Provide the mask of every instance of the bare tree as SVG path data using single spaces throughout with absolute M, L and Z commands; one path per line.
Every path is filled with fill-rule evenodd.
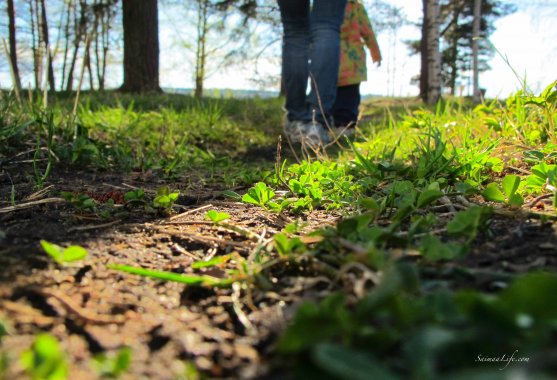
M 197 0 L 197 8 L 196 43 L 196 61 L 194 78 L 195 86 L 194 96 L 200 99 L 203 95 L 203 86 L 206 74 L 207 49 L 207 39 L 209 28 L 209 20 L 208 16 L 210 4 L 208 0 Z
M 107 59 L 110 46 L 110 33 L 112 29 L 112 22 L 116 12 L 114 8 L 117 3 L 117 0 L 95 0 L 93 5 L 94 19 L 93 25 L 94 43 L 94 53 L 96 68 L 96 75 L 99 89 L 104 90 L 105 86 Z
M 43 51 L 41 48 L 40 32 L 38 32 L 39 27 L 38 4 L 38 0 L 29 0 L 28 4 L 29 6 L 29 15 L 31 31 L 31 46 L 33 57 L 33 71 L 35 83 L 35 88 L 38 89 L 41 87 L 42 78 L 43 58 Z
M 441 58 L 439 46 L 439 27 L 440 23 L 439 14 L 439 0 L 424 0 L 424 25 L 422 39 L 425 40 L 425 49 L 422 53 L 426 54 L 426 65 L 427 74 L 421 76 L 426 77 L 427 81 L 422 85 L 426 87 L 425 101 L 430 104 L 435 103 L 441 98 Z
M 474 8 L 473 31 L 472 35 L 473 41 L 472 40 L 473 70 L 473 97 L 474 101 L 478 102 L 481 100 L 481 96 L 479 84 L 479 47 L 481 14 L 481 10 L 482 0 L 474 0 Z
M 77 61 L 79 50 L 81 43 L 86 37 L 87 31 L 87 4 L 86 0 L 79 0 L 79 13 L 76 5 L 73 9 L 74 39 L 73 46 L 73 51 L 72 56 L 68 70 L 68 74 L 66 84 L 66 91 L 71 92 L 73 89 L 74 74 L 75 66 Z
M 50 49 L 49 36 L 48 24 L 46 11 L 45 0 L 40 0 L 40 10 L 41 14 L 40 19 L 40 33 L 41 37 L 40 40 L 42 40 L 43 44 L 47 58 L 48 68 L 47 66 L 48 74 L 48 80 L 50 87 L 50 91 L 55 91 L 55 80 L 53 67 L 52 56 Z
M 7 0 L 7 13 L 9 21 L 9 55 L 10 63 L 14 82 L 14 86 L 18 91 L 21 90 L 21 82 L 17 59 L 17 50 L 16 27 L 14 1 L 12 0 Z
M 72 13 L 75 12 L 75 0 L 69 0 L 67 3 L 66 15 L 64 23 L 64 43 L 63 58 L 60 89 L 63 89 L 65 84 L 66 76 L 67 63 L 69 51 L 70 43 L 70 28 L 72 20 Z

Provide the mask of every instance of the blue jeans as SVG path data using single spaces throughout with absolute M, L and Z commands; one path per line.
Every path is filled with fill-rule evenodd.
M 361 100 L 360 89 L 360 83 L 344 86 L 339 86 L 337 90 L 335 102 L 331 112 L 334 120 L 335 127 L 355 126 L 357 122 L 359 113 L 359 108 Z
M 323 123 L 328 119 L 335 100 L 340 56 L 340 29 L 343 19 L 346 0 L 313 0 L 313 4 L 310 9 L 310 0 L 277 0 L 280 9 L 283 31 L 282 73 L 286 95 L 286 104 L 287 116 L 289 120 L 311 121 L 314 117 L 319 122 Z M 311 92 L 306 96 L 308 79 L 311 81 Z

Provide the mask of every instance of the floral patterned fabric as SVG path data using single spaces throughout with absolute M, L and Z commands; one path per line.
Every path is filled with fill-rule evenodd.
M 381 55 L 375 34 L 364 6 L 357 0 L 349 0 L 346 6 L 344 20 L 341 30 L 341 51 L 338 86 L 345 86 L 359 83 L 367 80 L 366 56 L 364 46 L 370 50 L 373 62 L 380 64 L 381 60 Z

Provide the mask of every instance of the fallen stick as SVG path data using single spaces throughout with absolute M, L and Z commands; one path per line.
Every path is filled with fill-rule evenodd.
M 5 207 L 0 209 L 0 213 L 6 213 L 24 209 L 33 207 L 37 205 L 52 203 L 63 203 L 67 202 L 65 199 L 61 198 L 45 198 L 47 199 L 42 199 L 40 200 L 23 203 L 12 206 Z

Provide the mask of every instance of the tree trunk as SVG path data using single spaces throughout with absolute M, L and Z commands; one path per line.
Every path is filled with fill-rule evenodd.
M 62 70 L 61 77 L 60 90 L 62 91 L 64 88 L 64 82 L 66 78 L 66 72 L 68 55 L 69 51 L 70 37 L 70 29 L 72 10 L 74 2 L 73 0 L 69 0 L 67 7 L 66 19 L 64 29 L 64 48 Z
M 427 54 L 428 50 L 427 41 L 427 25 L 428 15 L 427 0 L 423 0 L 423 10 L 422 33 L 422 37 L 420 43 L 421 66 L 420 77 L 420 97 L 425 103 L 428 98 L 428 76 L 429 72 Z
M 87 6 L 85 1 L 81 0 L 79 3 L 80 8 L 79 13 L 79 20 L 77 14 L 77 3 L 74 9 L 74 47 L 69 67 L 66 87 L 66 91 L 71 92 L 73 89 L 74 72 L 78 53 L 82 38 L 86 31 L 87 22 L 86 15 L 86 8 Z
M 456 95 L 456 84 L 458 76 L 458 71 L 459 71 L 457 62 L 458 58 L 458 37 L 455 33 L 455 36 L 451 40 L 451 59 L 450 63 L 451 71 L 449 81 L 449 85 L 451 89 L 451 93 L 453 96 Z
M 472 45 L 473 65 L 473 99 L 477 102 L 481 101 L 481 92 L 479 86 L 479 47 L 481 12 L 482 0 L 474 0 L 474 12 Z
M 198 3 L 197 41 L 196 50 L 195 84 L 195 89 L 194 96 L 200 99 L 203 95 L 203 88 L 205 76 L 206 58 L 206 47 L 208 27 L 208 5 L 207 0 L 199 0 Z
M 51 51 L 50 52 L 49 35 L 48 26 L 46 12 L 45 0 L 40 0 L 41 16 L 41 29 L 42 39 L 44 43 L 44 47 L 46 51 L 48 66 L 47 68 L 48 72 L 48 78 L 50 89 L 51 91 L 55 91 L 56 87 L 55 86 L 55 81 L 53 67 Z
M 7 10 L 9 22 L 9 41 L 10 63 L 14 82 L 13 84 L 14 88 L 16 88 L 18 92 L 21 90 L 21 81 L 18 67 L 17 58 L 17 45 L 16 34 L 15 11 L 14 4 L 13 0 L 8 0 L 7 5 Z
M 36 0 L 30 0 L 29 3 L 30 18 L 31 24 L 31 44 L 33 56 L 33 71 L 35 83 L 35 89 L 40 89 L 42 80 L 42 51 L 40 45 L 40 33 L 37 33 L 38 21 L 35 17 L 38 12 L 35 8 Z
M 426 26 L 426 36 L 424 36 L 426 40 L 427 48 L 426 52 L 427 56 L 428 79 L 427 84 L 427 95 L 426 102 L 430 104 L 436 103 L 440 99 L 441 93 L 441 58 L 439 46 L 439 0 L 426 0 L 426 13 L 424 18 Z
M 122 0 L 123 10 L 124 48 L 124 82 L 120 89 L 123 91 L 132 92 L 161 91 L 159 84 L 159 51 L 158 28 L 158 13 L 157 0 Z
M 100 21 L 102 24 L 103 10 L 103 6 L 102 2 L 95 1 L 93 6 L 94 12 L 93 33 L 94 31 L 94 49 L 96 74 L 98 85 L 100 90 L 104 89 L 104 85 L 101 74 L 101 69 L 102 61 L 101 63 L 100 44 L 100 37 L 103 37 L 98 31 Z

